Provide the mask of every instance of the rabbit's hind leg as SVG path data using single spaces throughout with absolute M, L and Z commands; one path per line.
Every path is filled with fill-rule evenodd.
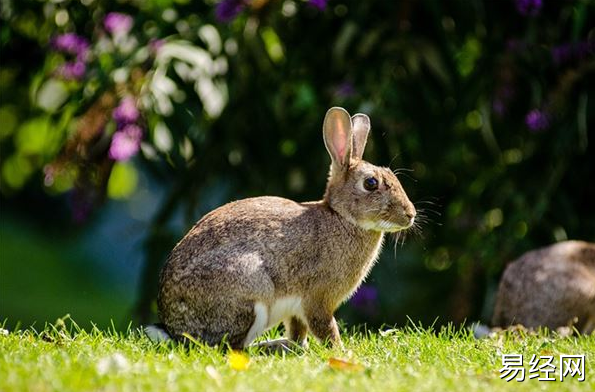
M 293 316 L 289 319 L 284 321 L 284 324 L 286 328 L 288 338 L 293 342 L 304 348 L 307 348 L 307 340 L 308 326 L 298 317 Z
M 261 312 L 267 307 L 260 307 L 258 302 L 245 301 L 227 301 L 218 305 L 215 313 L 204 322 L 205 327 L 200 331 L 199 335 L 201 339 L 210 345 L 216 345 L 222 342 L 227 342 L 231 348 L 241 350 L 259 334 L 263 331 L 266 326 L 266 315 Z
M 247 347 L 255 339 L 266 330 L 268 322 L 268 308 L 264 303 L 256 301 L 253 306 L 253 317 L 249 329 L 245 335 L 242 342 L 242 347 Z
M 293 341 L 287 338 L 279 338 L 277 339 L 268 340 L 255 343 L 251 344 L 248 346 L 257 348 L 261 352 L 268 354 L 292 353 L 298 352 L 302 348 Z
M 307 337 L 308 327 L 299 317 L 293 316 L 283 321 L 286 331 L 286 336 L 288 337 L 264 341 L 250 345 L 263 350 L 268 353 L 294 352 L 301 352 L 301 350 L 308 348 Z

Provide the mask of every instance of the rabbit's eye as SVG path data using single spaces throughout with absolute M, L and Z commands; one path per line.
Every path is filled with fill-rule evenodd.
M 368 191 L 373 191 L 377 189 L 378 187 L 378 180 L 374 177 L 368 177 L 370 178 L 366 178 L 363 183 L 364 189 Z

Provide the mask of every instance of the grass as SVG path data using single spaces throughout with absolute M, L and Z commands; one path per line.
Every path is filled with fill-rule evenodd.
M 595 391 L 595 335 L 566 337 L 522 331 L 499 333 L 489 338 L 477 340 L 466 329 L 444 328 L 438 331 L 414 326 L 381 332 L 353 331 L 343 335 L 344 348 L 328 349 L 314 342 L 304 353 L 267 354 L 254 349 L 238 354 L 221 349 L 192 345 L 188 348 L 166 343 L 154 344 L 137 330 L 130 329 L 126 333 L 95 329 L 84 331 L 68 320 L 59 320 L 41 331 L 27 330 L 0 334 L 0 392 L 17 391 L 206 391 L 399 391 L 493 391 L 520 390 Z M 531 355 L 554 355 L 556 367 L 559 354 L 585 354 L 585 382 L 569 377 L 560 383 L 557 371 L 557 381 L 541 382 L 536 379 L 506 382 L 500 378 L 501 353 L 524 354 L 527 372 Z M 273 331 L 268 337 L 275 337 L 279 332 Z M 249 359 L 247 366 L 242 362 Z

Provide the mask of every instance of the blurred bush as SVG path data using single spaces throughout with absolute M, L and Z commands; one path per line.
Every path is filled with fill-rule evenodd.
M 214 192 L 217 202 L 263 194 L 283 195 L 298 200 L 317 199 L 322 194 L 329 159 L 321 144 L 321 121 L 327 108 L 338 105 L 371 115 L 373 129 L 366 156 L 372 162 L 403 168 L 403 184 L 419 209 L 424 235 L 400 251 L 418 278 L 405 296 L 385 278 L 391 262 L 383 262 L 347 311 L 355 320 L 377 322 L 390 319 L 403 301 L 420 316 L 440 298 L 441 316 L 458 321 L 487 315 L 489 293 L 506 261 L 530 248 L 566 238 L 595 240 L 595 152 L 593 146 L 595 39 L 593 3 L 589 0 L 427 1 L 224 0 L 220 1 L 161 0 L 145 1 L 82 0 L 48 1 L 2 1 L 0 96 L 0 186 L 3 208 L 23 204 L 23 195 L 45 193 L 41 200 L 62 200 L 74 222 L 84 224 L 100 213 L 106 198 L 126 199 L 135 193 L 139 171 L 147 172 L 166 192 L 147 234 L 145 269 L 137 311 L 142 320 L 150 315 L 159 267 L 181 233 L 165 225 L 181 208 L 187 228 L 211 206 Z M 440 291 L 422 301 L 419 294 L 439 287 Z

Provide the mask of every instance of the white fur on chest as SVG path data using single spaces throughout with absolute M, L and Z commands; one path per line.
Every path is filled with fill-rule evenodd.
M 358 281 L 358 285 L 365 279 L 376 262 L 381 252 L 384 240 L 384 233 L 382 233 L 380 238 L 374 248 L 367 264 L 362 272 L 362 279 L 359 283 Z
M 269 314 L 267 328 L 269 328 L 277 324 L 282 321 L 286 320 L 293 316 L 296 316 L 303 320 L 303 314 L 302 301 L 301 297 L 293 296 L 289 297 L 284 297 L 276 300 L 272 305 L 269 310 Z
M 289 296 L 277 299 L 269 306 L 268 306 L 262 302 L 257 301 L 254 306 L 255 319 L 244 341 L 244 346 L 248 345 L 265 331 L 283 321 L 295 316 L 303 320 L 304 318 L 304 313 L 302 305 L 302 298 L 297 296 Z

